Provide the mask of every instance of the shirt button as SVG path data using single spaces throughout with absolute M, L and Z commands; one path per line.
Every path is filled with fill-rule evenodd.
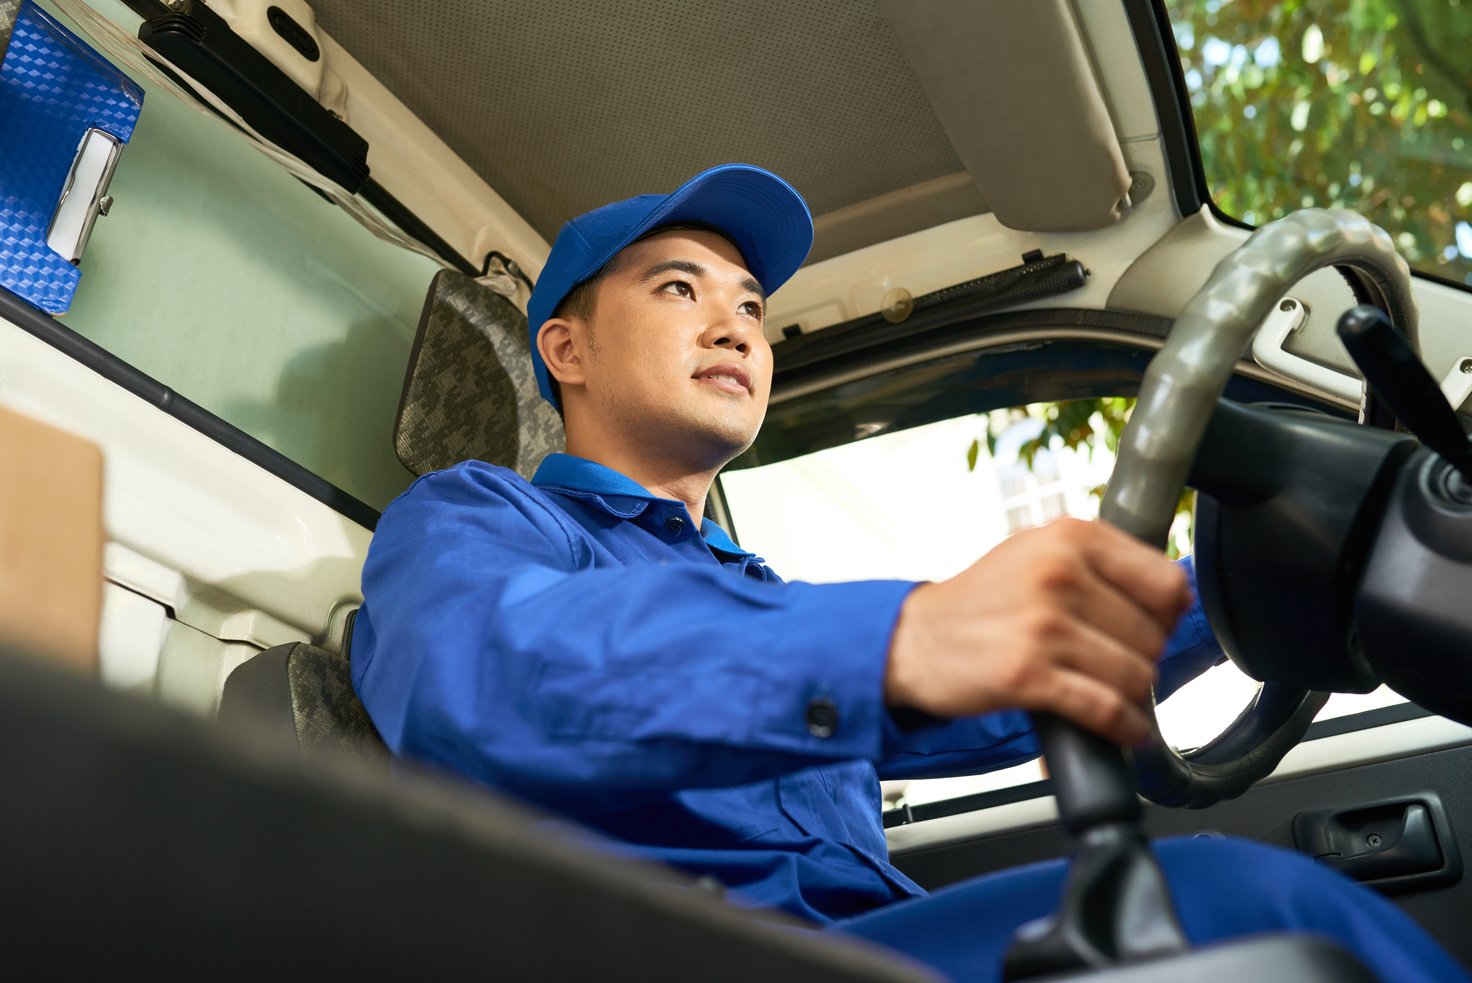
M 838 721 L 838 709 L 831 699 L 825 698 L 816 698 L 810 701 L 806 709 L 805 719 L 809 731 L 814 737 L 825 738 L 829 737 L 835 732 Z
M 671 515 L 664 520 L 663 526 L 667 533 L 672 537 L 677 537 L 682 533 L 686 523 L 685 519 L 676 515 Z

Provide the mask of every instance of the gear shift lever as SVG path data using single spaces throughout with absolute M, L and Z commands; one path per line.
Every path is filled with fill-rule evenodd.
M 1041 713 L 1032 715 L 1050 770 L 1063 826 L 1075 839 L 1076 849 L 1057 913 L 1019 928 L 1005 959 L 1003 979 L 1014 981 L 1155 958 L 1185 951 L 1189 947 L 1177 920 L 1165 879 L 1139 826 L 1140 808 L 1133 775 L 1119 748 L 1054 715 Z

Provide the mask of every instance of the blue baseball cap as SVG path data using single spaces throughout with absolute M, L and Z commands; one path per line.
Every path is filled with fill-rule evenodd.
M 726 234 L 741 253 L 750 272 L 769 296 L 795 273 L 809 253 L 813 239 L 812 217 L 801 195 L 781 178 L 759 167 L 742 164 L 725 164 L 703 171 L 669 195 L 642 195 L 607 205 L 568 221 L 560 231 L 527 305 L 532 362 L 541 396 L 556 405 L 551 379 L 535 343 L 540 329 L 574 287 L 595 275 L 616 254 L 648 232 L 668 224 L 689 223 L 705 225 Z

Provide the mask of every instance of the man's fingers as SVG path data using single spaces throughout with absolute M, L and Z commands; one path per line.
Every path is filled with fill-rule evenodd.
M 1185 572 L 1156 550 L 1142 543 L 1123 531 L 1104 522 L 1093 524 L 1098 533 L 1083 544 L 1085 559 L 1100 576 L 1130 598 L 1169 633 L 1191 602 L 1191 596 Z
M 1154 666 L 1169 632 L 1190 601 L 1185 574 L 1154 551 L 1112 527 L 1076 520 L 1064 520 L 1016 535 L 952 579 L 918 587 L 905 600 L 892 637 L 885 677 L 885 697 L 892 705 L 913 707 L 943 716 L 969 715 L 1007 706 L 1053 711 L 1113 740 L 1130 743 L 1148 736 L 1147 715 L 1141 710 L 1154 679 Z
M 1156 677 L 1153 651 L 1146 653 L 1132 648 L 1090 625 L 1076 622 L 1073 626 L 1074 639 L 1056 650 L 1056 665 L 1095 679 L 1121 694 L 1130 702 L 1141 705 L 1149 698 Z
M 1094 678 L 1077 672 L 1063 670 L 1052 674 L 1047 688 L 1036 701 L 1030 699 L 1023 704 L 1023 709 L 1052 712 L 1118 744 L 1131 747 L 1141 744 L 1150 739 L 1152 730 L 1144 710 L 1127 700 L 1116 690 Z
M 1153 660 L 1159 658 L 1168 635 L 1166 627 L 1135 598 L 1109 581 L 1084 560 L 1061 560 L 1040 574 L 1041 585 L 1051 599 L 1073 616 L 1129 649 Z

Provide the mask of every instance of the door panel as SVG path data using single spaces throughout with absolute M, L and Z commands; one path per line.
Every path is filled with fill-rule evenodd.
M 1202 810 L 1177 810 L 1147 804 L 1144 824 L 1151 837 L 1216 834 L 1238 836 L 1290 849 L 1294 847 L 1292 824 L 1296 814 L 1430 792 L 1438 793 L 1462 853 L 1472 844 L 1472 785 L 1464 777 L 1472 772 L 1472 744 L 1362 766 L 1259 785 L 1240 798 Z M 1056 822 L 898 853 L 893 860 L 905 873 L 930 890 L 969 878 L 1068 853 L 1068 842 Z M 1454 884 L 1393 895 L 1394 901 L 1436 937 L 1458 960 L 1472 965 L 1472 935 L 1465 930 L 1472 909 L 1472 882 L 1464 875 Z

